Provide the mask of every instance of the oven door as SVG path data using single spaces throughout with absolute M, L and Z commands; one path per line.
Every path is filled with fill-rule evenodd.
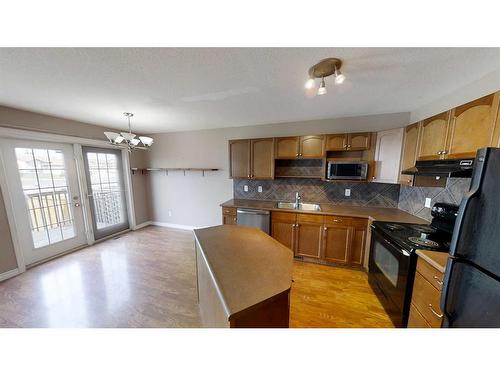
M 381 298 L 382 304 L 397 326 L 406 326 L 410 307 L 411 291 L 415 269 L 415 257 L 405 250 L 402 249 L 388 239 L 374 227 L 372 225 L 372 238 L 369 263 L 369 281 L 371 285 L 383 294 L 385 298 Z

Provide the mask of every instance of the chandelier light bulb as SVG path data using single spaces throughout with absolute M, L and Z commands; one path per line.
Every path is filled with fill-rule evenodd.
M 317 92 L 317 95 L 323 95 L 327 93 L 326 85 L 325 82 L 324 77 L 323 77 L 319 88 Z

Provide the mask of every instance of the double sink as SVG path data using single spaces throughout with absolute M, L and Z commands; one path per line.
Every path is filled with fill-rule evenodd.
M 284 209 L 289 209 L 307 211 L 321 211 L 321 208 L 319 204 L 309 203 L 304 203 L 282 202 L 278 202 L 277 204 L 277 208 Z

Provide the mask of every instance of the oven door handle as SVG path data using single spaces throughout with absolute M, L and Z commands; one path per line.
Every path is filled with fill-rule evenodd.
M 376 227 L 372 224 L 369 226 L 372 228 L 372 232 L 373 232 L 389 246 L 393 249 L 397 251 L 403 255 L 407 257 L 409 257 L 411 253 L 404 249 L 401 249 L 398 247 L 393 243 L 385 238 L 377 231 Z

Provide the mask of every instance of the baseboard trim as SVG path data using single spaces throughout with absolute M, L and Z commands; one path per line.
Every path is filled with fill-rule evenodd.
M 135 226 L 134 230 L 137 230 L 154 224 L 153 223 L 152 221 L 147 221 L 145 222 L 144 222 Z
M 198 229 L 199 227 L 184 225 L 176 224 L 172 223 L 162 222 L 153 221 L 152 224 L 153 225 L 164 227 L 172 228 L 176 229 L 191 230 Z
M 18 275 L 21 273 L 18 268 L 0 274 L 0 282 L 8 279 Z

